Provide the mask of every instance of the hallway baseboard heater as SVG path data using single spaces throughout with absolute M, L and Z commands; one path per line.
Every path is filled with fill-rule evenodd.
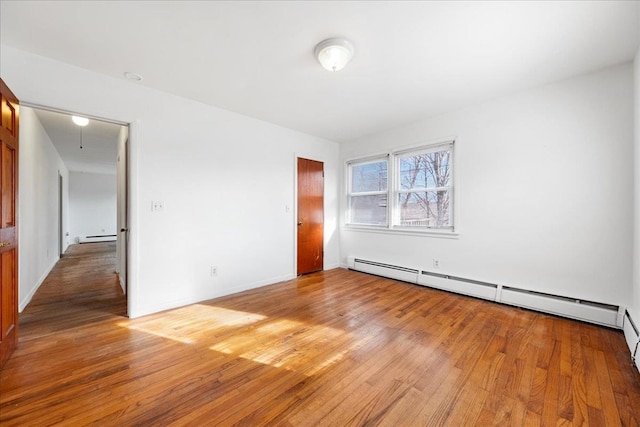
M 79 243 L 88 243 L 101 242 L 116 241 L 117 236 L 115 235 L 92 235 L 90 236 L 80 236 L 79 239 Z
M 349 269 L 415 284 L 519 307 L 616 328 L 621 328 L 624 314 L 624 309 L 618 306 L 572 298 L 523 289 L 512 286 L 506 286 L 418 269 L 395 265 L 353 257 L 348 257 L 347 265 Z

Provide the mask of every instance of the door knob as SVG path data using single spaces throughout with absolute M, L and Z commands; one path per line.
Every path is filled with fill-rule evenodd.
M 0 244 L 0 248 L 8 246 L 12 245 L 11 244 L 10 242 L 1 242 Z
M 300 221 L 296 224 L 299 226 L 303 225 L 303 223 L 304 222 Z

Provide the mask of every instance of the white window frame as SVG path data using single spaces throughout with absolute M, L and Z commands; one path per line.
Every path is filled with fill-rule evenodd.
M 394 166 L 393 167 L 392 191 L 393 201 L 393 217 L 391 222 L 392 228 L 396 229 L 419 230 L 430 230 L 453 231 L 455 228 L 455 221 L 454 212 L 455 208 L 454 189 L 454 141 L 447 141 L 447 142 L 431 144 L 430 145 L 398 151 L 392 153 Z M 416 192 L 416 188 L 409 190 L 402 189 L 400 181 L 400 164 L 401 158 L 424 154 L 434 153 L 440 151 L 450 151 L 449 168 L 449 186 L 443 187 L 432 187 L 418 188 L 419 191 L 431 191 L 435 192 L 445 190 L 449 192 L 449 201 L 450 205 L 449 214 L 449 221 L 450 225 L 444 227 L 422 226 L 401 226 L 400 221 L 401 210 L 399 204 L 399 195 L 403 194 Z
M 347 206 L 346 213 L 347 211 L 346 223 L 350 226 L 382 228 L 388 228 L 390 223 L 390 202 L 389 198 L 390 188 L 389 175 L 390 167 L 389 154 L 378 156 L 355 160 L 347 162 Z M 385 224 L 372 224 L 352 222 L 351 219 L 351 201 L 352 197 L 369 196 L 374 196 L 378 195 L 387 195 L 386 220 Z M 376 163 L 380 163 L 385 161 L 387 164 L 387 189 L 378 191 L 354 192 L 352 190 L 352 175 L 353 167 Z
M 347 230 L 362 231 L 369 231 L 398 234 L 425 235 L 430 235 L 438 237 L 457 237 L 459 233 L 458 208 L 459 204 L 457 198 L 459 187 L 457 181 L 457 162 L 455 150 L 455 138 L 447 138 L 436 141 L 389 151 L 388 153 L 362 158 L 353 159 L 346 162 L 346 195 L 345 226 Z M 442 190 L 448 190 L 450 199 L 449 216 L 450 225 L 445 227 L 413 226 L 400 226 L 400 219 L 399 194 L 411 192 L 400 188 L 400 157 L 423 154 L 446 150 L 450 150 L 450 168 L 449 187 L 435 187 L 421 190 L 435 191 Z M 356 195 L 379 195 L 387 193 L 387 225 L 364 224 L 351 222 L 351 196 Z M 365 164 L 378 162 L 387 160 L 387 191 L 364 192 L 356 193 L 351 193 L 352 177 L 352 167 Z

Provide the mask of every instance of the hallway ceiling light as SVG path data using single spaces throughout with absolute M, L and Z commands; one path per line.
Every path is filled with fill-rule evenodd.
M 320 63 L 326 70 L 333 71 L 338 71 L 345 67 L 352 58 L 354 54 L 354 47 L 350 42 L 342 38 L 330 38 L 319 43 L 314 50 L 314 54 Z
M 72 116 L 72 121 L 77 125 L 83 127 L 88 125 L 89 121 L 90 120 L 84 117 L 74 116 Z
M 89 119 L 84 117 L 76 116 L 72 116 L 72 121 L 77 125 L 80 127 L 80 149 L 83 149 L 83 135 L 82 128 L 88 125 L 89 123 Z

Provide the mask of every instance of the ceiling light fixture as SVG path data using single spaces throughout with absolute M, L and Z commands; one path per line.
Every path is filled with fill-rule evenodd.
M 76 116 L 72 116 L 72 121 L 77 125 L 80 127 L 80 149 L 83 149 L 83 134 L 82 129 L 89 124 L 89 119 L 84 117 Z
M 314 54 L 324 69 L 331 71 L 338 71 L 345 67 L 352 58 L 354 54 L 354 47 L 350 42 L 342 38 L 330 38 L 319 43 L 314 50 Z
M 89 119 L 84 117 L 74 116 L 72 116 L 72 121 L 77 125 L 81 127 L 87 126 L 89 122 Z

